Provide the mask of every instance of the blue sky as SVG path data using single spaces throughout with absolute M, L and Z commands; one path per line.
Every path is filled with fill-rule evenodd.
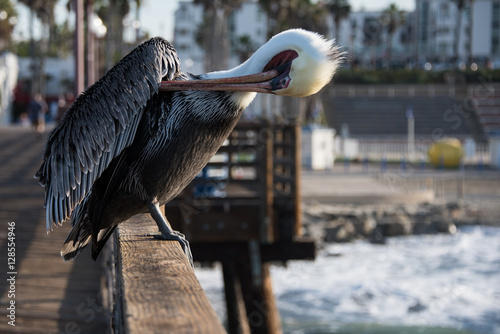
M 148 31 L 150 36 L 161 36 L 171 40 L 173 37 L 174 13 L 178 6 L 178 0 L 144 0 L 140 13 L 140 19 L 143 30 Z M 415 0 L 350 0 L 354 12 L 361 9 L 370 10 L 380 10 L 389 6 L 390 3 L 395 3 L 402 9 L 409 11 L 414 9 Z M 19 13 L 18 24 L 15 31 L 15 37 L 20 38 L 28 38 L 29 15 L 27 9 L 22 5 L 18 5 L 17 8 Z M 66 0 L 60 1 L 56 8 L 56 19 L 60 22 L 64 20 L 68 15 L 67 11 L 65 7 Z M 40 29 L 38 24 L 35 24 L 35 31 L 39 31 Z

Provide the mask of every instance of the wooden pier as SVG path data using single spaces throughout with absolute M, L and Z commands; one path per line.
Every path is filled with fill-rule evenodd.
M 224 329 L 207 299 L 178 243 L 173 241 L 160 241 L 144 235 L 149 232 L 155 232 L 156 226 L 149 215 L 138 215 L 120 226 L 98 262 L 93 262 L 88 251 L 82 254 L 74 261 L 64 263 L 59 253 L 70 226 L 55 228 L 48 236 L 45 230 L 44 192 L 33 177 L 40 163 L 46 137 L 37 140 L 27 128 L 2 128 L 0 132 L 0 217 L 2 222 L 0 231 L 1 263 L 7 269 L 8 223 L 15 222 L 15 299 L 9 295 L 8 270 L 3 271 L 0 286 L 0 307 L 6 311 L 11 302 L 15 300 L 15 327 L 8 324 L 8 317 L 0 322 L 0 333 L 141 333 L 145 332 L 192 333 L 225 333 Z M 284 262 L 294 259 L 313 259 L 315 255 L 314 242 L 301 238 L 300 173 L 298 148 L 300 144 L 299 127 L 293 124 L 275 126 L 263 123 L 240 124 L 219 152 L 223 159 L 214 159 L 206 168 L 203 176 L 194 180 L 174 201 L 165 207 L 167 217 L 175 228 L 186 234 L 191 244 L 194 260 L 198 262 L 222 262 L 227 308 L 227 329 L 229 333 L 281 333 L 281 323 L 273 295 L 269 266 L 271 262 Z
M 0 333 L 107 333 L 108 323 L 100 292 L 102 267 L 100 262 L 92 261 L 89 253 L 82 254 L 74 261 L 64 263 L 59 254 L 62 245 L 71 226 L 56 227 L 48 236 L 45 227 L 45 211 L 43 207 L 44 190 L 33 177 L 40 164 L 42 152 L 46 138 L 36 139 L 28 128 L 0 128 L 0 268 L 2 268 L 0 276 Z M 7 255 L 8 222 L 15 222 L 15 274 L 8 276 Z M 8 324 L 7 309 L 13 299 L 15 302 L 15 327 Z M 9 298 L 10 285 L 6 280 L 15 275 L 15 298 Z

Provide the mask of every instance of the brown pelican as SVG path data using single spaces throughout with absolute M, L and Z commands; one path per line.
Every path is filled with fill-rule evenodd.
M 65 260 L 74 259 L 92 239 L 92 258 L 96 259 L 104 245 L 118 224 L 139 213 L 149 212 L 159 228 L 157 238 L 179 241 L 191 261 L 189 245 L 183 235 L 173 230 L 160 210 L 160 206 L 170 201 L 196 176 L 227 138 L 246 107 L 251 103 L 257 92 L 299 97 L 314 94 L 330 81 L 341 60 L 342 56 L 334 42 L 315 33 L 299 29 L 281 32 L 258 49 L 252 57 L 235 69 L 196 76 L 180 72 L 180 64 L 175 49 L 164 39 L 156 37 L 140 45 L 125 57 L 97 82 L 80 95 L 48 138 L 42 164 L 35 176 L 45 189 L 46 225 L 48 231 L 52 226 L 69 220 L 73 226 L 60 252 Z

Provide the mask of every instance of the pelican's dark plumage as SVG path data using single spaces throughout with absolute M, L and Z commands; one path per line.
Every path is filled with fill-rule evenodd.
M 296 96 L 305 96 L 316 92 L 329 82 L 340 61 L 340 54 L 333 43 L 314 33 L 301 30 L 291 30 L 277 35 L 262 47 L 246 62 L 232 70 L 195 76 L 181 72 L 179 59 L 172 45 L 162 38 L 154 38 L 140 45 L 124 58 L 103 77 L 81 94 L 49 136 L 41 166 L 35 176 L 45 188 L 45 198 L 47 229 L 70 219 L 73 226 L 61 251 L 65 260 L 74 258 L 92 240 L 92 257 L 96 259 L 104 244 L 118 224 L 139 213 L 149 212 L 158 225 L 160 238 L 178 240 L 190 257 L 189 245 L 182 235 L 172 230 L 159 208 L 179 193 L 200 171 L 223 143 L 257 92 Z

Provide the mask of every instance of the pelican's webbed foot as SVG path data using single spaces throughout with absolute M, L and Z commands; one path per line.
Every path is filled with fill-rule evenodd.
M 145 235 L 147 236 L 151 236 L 155 238 L 155 239 L 164 240 L 174 240 L 179 242 L 190 263 L 192 267 L 194 267 L 192 254 L 190 248 L 189 242 L 182 233 L 172 230 L 172 232 L 167 234 L 164 234 L 160 231 L 159 231 L 155 233 L 149 233 Z
M 177 231 L 174 231 L 159 209 L 159 205 L 154 203 L 149 203 L 149 210 L 152 217 L 158 225 L 159 231 L 155 233 L 149 233 L 145 235 L 152 236 L 157 239 L 164 240 L 174 240 L 179 242 L 187 258 L 192 267 L 194 267 L 192 254 L 189 243 L 183 234 Z

